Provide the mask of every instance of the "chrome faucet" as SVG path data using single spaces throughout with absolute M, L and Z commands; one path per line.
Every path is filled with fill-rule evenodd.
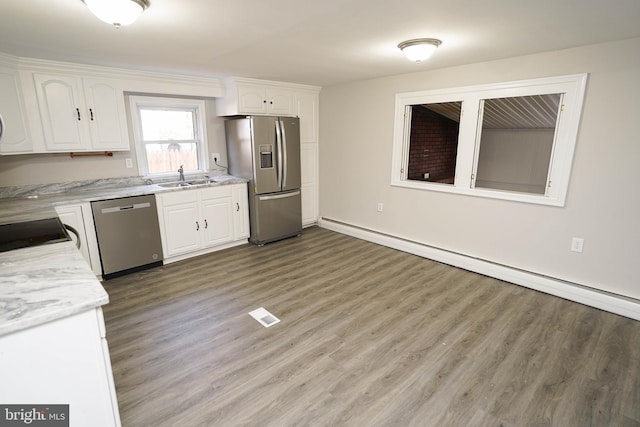
M 179 180 L 183 182 L 185 181 L 183 165 L 182 164 L 178 170 L 179 174 Z

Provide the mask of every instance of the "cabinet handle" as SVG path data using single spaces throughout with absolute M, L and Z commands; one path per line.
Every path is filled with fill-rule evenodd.
M 93 121 L 94 121 L 94 114 L 92 108 L 89 109 L 90 113 L 90 120 Z
M 240 203 L 236 202 L 236 211 L 239 212 L 240 208 L 239 204 Z
M 264 102 L 266 105 L 267 101 L 268 100 L 263 100 L 263 104 Z
M 199 231 L 200 228 L 199 223 L 200 222 L 196 221 L 196 231 Z
M 76 108 L 77 116 L 77 120 L 79 121 L 81 120 L 81 116 L 80 113 L 79 108 Z
M 206 219 L 204 220 L 205 224 L 205 229 L 209 228 L 208 227 L 208 223 Z
M 0 142 L 1 142 L 4 131 L 4 123 L 2 115 L 0 113 Z

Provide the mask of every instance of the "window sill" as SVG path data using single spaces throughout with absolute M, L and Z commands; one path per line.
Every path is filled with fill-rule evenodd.
M 542 205 L 561 207 L 565 206 L 565 200 L 542 195 L 513 192 L 502 190 L 495 190 L 480 188 L 466 188 L 448 184 L 432 182 L 416 181 L 404 181 L 398 180 L 392 182 L 391 185 L 397 187 L 408 188 L 426 191 L 431 191 L 478 197 Z

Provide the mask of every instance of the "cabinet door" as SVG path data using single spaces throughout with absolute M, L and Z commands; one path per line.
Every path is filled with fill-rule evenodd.
M 203 246 L 206 247 L 233 241 L 233 216 L 231 190 L 229 186 L 220 187 L 200 190 L 200 195 L 202 212 L 203 238 Z
M 267 113 L 274 115 L 282 115 L 289 116 L 293 115 L 293 96 L 291 91 L 282 89 L 268 88 L 266 91 L 266 97 Z
M 22 93 L 19 82 L 19 78 L 17 70 L 6 67 L 0 66 L 0 119 L 2 122 L 0 132 L 0 153 L 11 153 L 28 152 L 32 150 L 32 146 L 27 129 L 26 115 L 24 109 Z
M 301 144 L 301 188 L 302 196 L 301 200 L 302 208 L 302 223 L 306 226 L 317 222 L 318 218 L 318 209 L 317 170 L 317 144 L 311 143 Z
M 124 98 L 123 92 L 116 83 L 108 80 L 94 79 L 84 79 L 84 91 L 86 99 L 87 116 L 91 137 L 91 148 L 99 150 L 129 150 L 130 146 L 127 128 Z
M 42 121 L 46 147 L 51 151 L 62 151 L 85 150 L 89 148 L 88 120 L 89 116 L 85 111 L 84 105 L 81 101 L 81 84 L 77 78 L 54 75 L 34 74 L 34 79 L 40 112 Z
M 300 119 L 300 133 L 301 143 L 317 142 L 318 140 L 317 120 L 318 116 L 318 93 L 310 93 L 300 92 L 296 94 L 296 100 L 297 114 Z
M 267 114 L 267 105 L 266 94 L 264 88 L 249 86 L 246 87 L 238 87 L 238 105 L 239 113 L 244 114 Z
M 239 240 L 248 238 L 250 233 L 249 232 L 248 203 L 248 195 L 247 184 L 233 185 L 233 214 L 234 236 L 234 240 Z
M 76 205 L 72 206 L 59 206 L 55 208 L 61 221 L 65 224 L 69 225 L 75 229 L 78 233 L 80 241 L 80 246 L 79 250 L 89 265 L 91 265 L 91 258 L 89 252 L 86 234 L 82 209 L 80 205 Z M 69 232 L 69 234 L 74 242 L 77 243 L 77 238 L 73 233 Z
M 69 404 L 70 412 L 70 426 L 116 427 L 121 425 L 106 341 L 101 338 L 104 327 L 96 321 L 102 316 L 96 313 L 99 309 L 86 311 L 12 333 L 0 337 L 0 347 L 2 351 L 2 363 L 0 363 L 0 376 L 4 385 L 0 388 L 0 400 L 3 404 L 60 403 Z M 8 422 L 9 425 L 30 425 L 22 422 Z M 34 425 L 52 424 L 33 422 Z
M 203 226 L 200 224 L 198 204 L 196 200 L 175 204 L 171 203 L 171 198 L 172 194 L 158 196 L 160 211 L 160 224 L 163 246 L 165 257 L 169 257 L 196 250 L 201 247 L 200 238 L 200 230 Z M 195 198 L 195 193 L 193 190 L 191 195 Z M 168 199 L 170 203 L 163 203 L 167 201 Z M 179 194 L 186 194 L 186 191 Z

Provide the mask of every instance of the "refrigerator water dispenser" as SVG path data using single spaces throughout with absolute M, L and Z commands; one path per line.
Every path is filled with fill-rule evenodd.
M 273 150 L 272 145 L 259 145 L 260 155 L 260 165 L 261 169 L 267 169 L 273 167 Z

